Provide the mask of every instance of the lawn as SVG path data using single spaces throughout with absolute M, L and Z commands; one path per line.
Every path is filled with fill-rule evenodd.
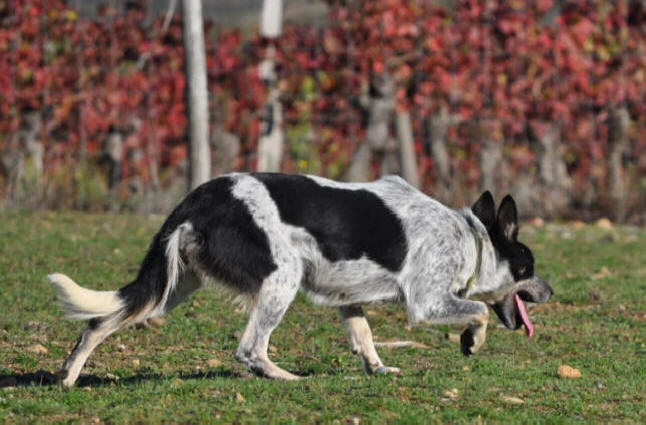
M 466 359 L 456 344 L 444 336 L 461 331 L 451 327 L 408 328 L 404 306 L 366 308 L 376 341 L 412 340 L 427 347 L 377 348 L 385 364 L 402 368 L 401 376 L 366 376 L 351 353 L 336 310 L 315 307 L 300 295 L 272 337 L 270 355 L 282 368 L 311 378 L 291 383 L 277 382 L 250 376 L 232 357 L 246 318 L 217 291 L 202 289 L 172 313 L 156 328 L 132 328 L 113 335 L 92 354 L 76 387 L 65 392 L 51 382 L 51 373 L 58 369 L 85 324 L 65 319 L 57 307 L 54 291 L 44 277 L 55 270 L 66 273 L 82 285 L 96 289 L 116 289 L 132 279 L 161 218 L 125 215 L 94 215 L 75 213 L 13 213 L 0 215 L 0 402 L 0 423 L 142 423 L 177 422 L 375 423 L 518 422 L 526 423 L 613 422 L 646 423 L 646 231 L 634 228 L 564 225 L 524 226 L 520 238 L 534 249 L 537 273 L 549 281 L 556 292 L 550 303 L 529 309 L 537 331 L 533 338 L 503 329 L 493 313 L 485 345 L 478 354 Z M 556 373 L 561 364 L 580 369 L 580 379 L 562 379 Z

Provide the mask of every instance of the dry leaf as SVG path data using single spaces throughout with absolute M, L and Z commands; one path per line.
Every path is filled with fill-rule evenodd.
M 221 362 L 216 358 L 212 358 L 206 361 L 207 365 L 211 367 L 217 367 L 221 365 Z
M 46 354 L 48 353 L 48 349 L 42 345 L 40 344 L 35 344 L 29 347 L 25 350 L 31 353 L 40 354 Z
M 239 392 L 236 392 L 235 398 L 238 403 L 243 403 L 245 400 L 244 396 Z

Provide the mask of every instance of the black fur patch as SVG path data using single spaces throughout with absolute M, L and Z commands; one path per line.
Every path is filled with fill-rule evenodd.
M 153 299 L 160 300 L 167 282 L 167 261 L 165 249 L 168 238 L 179 225 L 187 221 L 191 223 L 200 243 L 199 261 L 200 267 L 214 277 L 242 292 L 257 292 L 265 278 L 276 269 L 271 253 L 267 236 L 255 223 L 243 202 L 233 197 L 231 191 L 233 183 L 229 177 L 220 177 L 203 184 L 190 193 L 175 209 L 166 220 L 152 242 L 135 281 L 119 290 L 120 295 L 126 302 L 128 314 L 132 314 Z
M 472 355 L 470 348 L 474 346 L 473 331 L 468 327 L 461 335 L 460 339 L 461 345 L 461 350 L 464 355 L 468 356 Z
M 330 261 L 359 259 L 363 254 L 390 271 L 397 271 L 401 268 L 407 252 L 407 243 L 403 227 L 399 219 L 384 203 L 377 195 L 365 190 L 349 190 L 322 186 L 306 176 L 263 173 L 256 173 L 252 175 L 264 184 L 278 207 L 281 218 L 286 223 L 306 229 L 316 240 L 323 255 Z
M 227 283 L 244 292 L 256 292 L 265 278 L 277 268 L 273 260 L 267 236 L 256 224 L 244 203 L 232 195 L 233 180 L 228 177 L 220 177 L 204 184 L 193 191 L 168 219 L 176 222 L 172 230 L 185 221 L 189 221 L 200 238 L 200 247 L 199 260 L 201 267 L 211 275 Z

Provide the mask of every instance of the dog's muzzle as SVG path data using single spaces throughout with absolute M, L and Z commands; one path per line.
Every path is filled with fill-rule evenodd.
M 514 330 L 518 329 L 521 325 L 525 325 L 527 331 L 527 335 L 531 336 L 533 332 L 533 327 L 526 312 L 525 307 L 523 302 L 544 303 L 550 299 L 554 291 L 547 282 L 535 275 L 533 278 L 525 280 L 514 287 L 514 290 L 507 294 L 503 300 L 493 304 L 492 307 L 500 319 L 507 328 Z

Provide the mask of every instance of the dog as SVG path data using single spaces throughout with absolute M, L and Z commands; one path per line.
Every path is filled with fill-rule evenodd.
M 412 187 L 398 176 L 388 176 L 369 183 L 342 183 L 315 176 L 266 173 L 235 173 L 218 177 L 194 189 L 171 213 L 153 239 L 135 280 L 116 291 L 96 291 L 83 288 L 61 273 L 47 276 L 57 289 L 62 307 L 71 318 L 90 320 L 88 325 L 57 375 L 64 388 L 73 385 L 92 350 L 114 331 L 169 312 L 197 289 L 208 284 L 219 284 L 236 292 L 249 306 L 249 318 L 234 357 L 258 376 L 292 381 L 300 378 L 271 362 L 267 353 L 271 332 L 276 328 L 300 288 L 316 304 L 338 308 L 353 353 L 359 356 L 367 373 L 399 373 L 399 368 L 384 366 L 377 353 L 361 305 L 404 302 L 411 324 L 455 324 L 467 326 L 461 336 L 461 352 L 467 356 L 477 352 L 485 341 L 490 305 L 509 330 L 524 326 L 529 337 L 534 331 L 523 302 L 546 303 L 553 292 L 548 284 L 534 274 L 534 259 L 529 248 L 518 241 L 517 209 L 513 198 L 507 194 L 496 211 L 492 193 L 485 191 L 470 209 L 452 210 Z

